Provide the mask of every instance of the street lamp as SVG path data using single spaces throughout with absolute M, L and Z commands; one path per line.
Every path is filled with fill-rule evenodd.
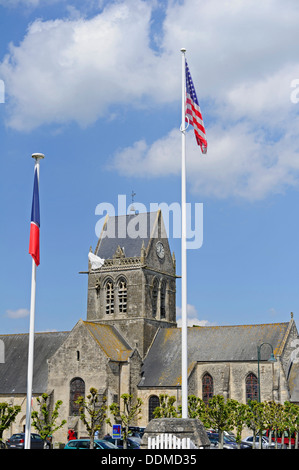
M 268 362 L 274 363 L 277 362 L 276 358 L 275 358 L 273 350 L 273 346 L 269 343 L 262 343 L 261 345 L 257 346 L 258 368 L 258 399 L 259 403 L 261 401 L 260 388 L 260 364 L 261 354 L 260 356 L 261 347 L 264 345 L 269 345 L 271 348 L 271 354 L 269 360 L 268 358 Z

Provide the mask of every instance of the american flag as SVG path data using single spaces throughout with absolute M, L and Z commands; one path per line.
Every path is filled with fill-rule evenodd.
M 197 143 L 201 148 L 203 154 L 207 154 L 207 142 L 205 130 L 201 112 L 198 101 L 196 93 L 189 69 L 187 61 L 185 61 L 186 83 L 186 108 L 185 112 L 186 116 L 186 120 L 189 124 L 193 126 L 194 131 Z

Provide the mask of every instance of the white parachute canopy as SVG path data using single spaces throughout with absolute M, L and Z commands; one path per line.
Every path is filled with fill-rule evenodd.
M 91 264 L 91 269 L 94 270 L 99 268 L 103 265 L 105 260 L 99 257 L 91 252 L 89 252 L 88 257 L 89 261 Z

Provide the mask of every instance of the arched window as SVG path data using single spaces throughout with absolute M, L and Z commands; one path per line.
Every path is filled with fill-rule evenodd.
M 160 294 L 160 317 L 161 319 L 165 319 L 166 317 L 166 281 L 162 281 L 161 285 Z
M 156 317 L 157 313 L 157 309 L 158 291 L 158 282 L 156 278 L 153 283 L 152 296 L 152 316 L 155 317 Z
M 79 415 L 79 411 L 80 405 L 74 402 L 81 396 L 85 397 L 85 385 L 84 381 L 80 378 L 76 378 L 72 379 L 71 383 L 70 384 L 70 416 L 75 416 Z
M 110 280 L 109 279 L 106 283 L 106 314 L 109 314 L 114 313 L 114 289 L 113 282 Z
M 127 285 L 126 280 L 122 278 L 119 282 L 118 285 L 118 298 L 119 308 L 119 312 L 126 313 L 127 311 Z
M 245 385 L 246 383 L 246 403 L 247 403 L 251 400 L 258 400 L 258 380 L 255 374 L 251 373 L 249 373 L 246 378 Z
M 154 395 L 152 395 L 149 399 L 148 417 L 148 421 L 151 421 L 153 418 L 154 420 L 154 411 L 156 407 L 160 406 L 160 402 L 158 396 Z
M 209 373 L 205 373 L 202 379 L 202 398 L 205 404 L 208 404 L 209 400 L 209 399 L 213 397 L 213 379 Z

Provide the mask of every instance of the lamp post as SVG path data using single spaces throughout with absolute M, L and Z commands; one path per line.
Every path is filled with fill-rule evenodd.
M 273 346 L 269 343 L 263 343 L 258 346 L 257 347 L 258 366 L 258 399 L 259 403 L 261 401 L 260 386 L 260 366 L 261 354 L 260 352 L 263 345 L 267 345 L 271 347 L 271 354 L 269 360 L 268 358 L 268 362 L 274 363 L 277 362 L 276 358 L 275 358 L 273 350 Z

